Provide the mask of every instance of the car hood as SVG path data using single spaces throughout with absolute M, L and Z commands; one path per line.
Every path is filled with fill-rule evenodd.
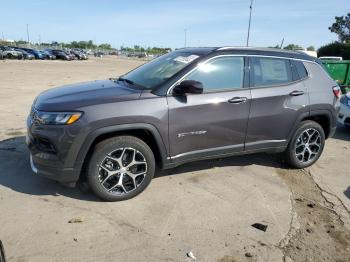
M 37 97 L 34 103 L 35 108 L 42 111 L 61 111 L 78 110 L 83 107 L 96 104 L 117 102 L 121 101 L 134 100 L 139 98 L 141 94 L 141 90 L 133 89 L 109 80 L 97 80 L 95 81 L 63 86 L 45 91 Z

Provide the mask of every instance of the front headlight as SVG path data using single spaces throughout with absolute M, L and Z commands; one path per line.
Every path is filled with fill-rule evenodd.
M 47 112 L 37 111 L 35 117 L 35 121 L 36 121 L 41 124 L 46 125 L 67 125 L 72 124 L 79 120 L 81 118 L 82 114 L 81 112 Z

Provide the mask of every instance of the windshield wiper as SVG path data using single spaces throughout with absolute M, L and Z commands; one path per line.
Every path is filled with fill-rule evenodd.
M 135 85 L 135 83 L 131 80 L 121 77 L 120 76 L 117 80 L 119 81 L 123 81 L 129 83 L 127 84 Z
M 113 77 L 109 78 L 109 80 L 114 81 L 112 82 L 122 81 L 126 82 L 132 85 L 134 85 L 134 82 L 128 79 L 122 77 L 116 78 L 111 78 Z
M 122 81 L 127 83 L 132 86 L 136 87 L 140 89 L 144 89 L 146 88 L 142 85 L 136 83 L 129 79 L 121 77 L 120 77 L 116 80 L 118 81 Z

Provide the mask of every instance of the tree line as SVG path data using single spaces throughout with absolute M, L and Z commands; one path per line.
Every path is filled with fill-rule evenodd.
M 107 43 L 103 43 L 98 45 L 94 44 L 92 40 L 88 40 L 90 41 L 73 41 L 69 43 L 61 42 L 54 41 L 49 43 L 38 43 L 34 44 L 37 46 L 54 47 L 68 48 L 71 49 L 75 48 L 80 49 L 90 49 L 94 50 L 96 49 L 111 50 L 115 50 L 111 45 Z M 28 45 L 27 41 L 20 40 L 15 42 L 16 45 Z
M 346 60 L 350 60 L 350 13 L 346 14 L 348 15 L 342 16 L 336 16 L 335 21 L 328 29 L 333 33 L 334 33 L 338 36 L 338 40 L 320 47 L 317 51 L 319 56 L 337 56 L 341 57 Z M 304 48 L 296 44 L 288 44 L 282 49 L 289 50 L 299 50 Z M 316 51 L 312 45 L 306 48 L 309 51 Z M 275 48 L 282 48 L 282 47 L 278 45 L 272 47 Z
M 318 55 L 321 56 L 339 56 L 346 60 L 350 60 L 350 13 L 349 13 L 345 16 L 337 16 L 335 17 L 335 21 L 329 28 L 330 31 L 338 36 L 338 41 L 328 44 L 323 46 L 318 49 Z
M 319 56 L 340 56 L 344 59 L 350 60 L 350 12 L 346 16 L 336 16 L 335 21 L 329 28 L 330 32 L 337 34 L 338 37 L 338 41 L 324 45 L 317 50 Z M 94 50 L 98 49 L 109 50 L 117 50 L 107 43 L 103 43 L 98 45 L 91 40 L 87 41 L 73 41 L 69 43 L 59 42 L 43 43 L 35 44 L 48 47 L 74 48 L 85 49 L 90 49 Z M 138 45 L 134 45 L 133 47 L 127 47 L 121 46 L 120 51 L 124 52 L 139 53 L 145 52 L 149 54 L 163 54 L 171 51 L 171 48 L 153 47 L 149 47 L 145 48 Z M 293 44 L 289 44 L 282 48 L 288 50 L 294 50 L 303 49 L 299 45 Z M 15 45 L 26 45 L 29 43 L 21 40 L 19 41 L 15 41 Z M 315 49 L 312 45 L 306 48 L 309 51 L 315 51 Z M 273 48 L 281 48 L 281 46 L 277 45 Z M 1 45 L 6 43 L 0 43 Z

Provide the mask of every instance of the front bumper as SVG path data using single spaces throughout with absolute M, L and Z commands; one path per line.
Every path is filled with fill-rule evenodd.
M 48 159 L 47 153 L 41 152 L 37 152 L 37 149 L 33 149 L 33 143 L 27 140 L 27 145 L 30 151 L 30 165 L 33 172 L 37 175 L 63 183 L 75 183 L 79 179 L 79 175 L 75 172 L 74 168 L 66 168 L 61 165 L 58 161 L 53 161 Z
M 30 165 L 32 170 L 36 175 L 38 172 L 38 170 L 35 166 L 33 160 L 32 155 L 30 155 Z
M 341 104 L 339 113 L 337 119 L 337 120 L 340 124 L 350 126 L 350 106 L 347 106 L 343 104 Z
M 76 154 L 71 151 L 75 152 L 73 144 L 77 135 L 79 129 L 79 125 L 63 126 L 36 126 L 32 121 L 30 117 L 27 118 L 27 132 L 26 143 L 30 153 L 30 164 L 33 172 L 38 175 L 64 183 L 75 183 L 79 178 L 80 173 L 76 171 L 75 164 Z

